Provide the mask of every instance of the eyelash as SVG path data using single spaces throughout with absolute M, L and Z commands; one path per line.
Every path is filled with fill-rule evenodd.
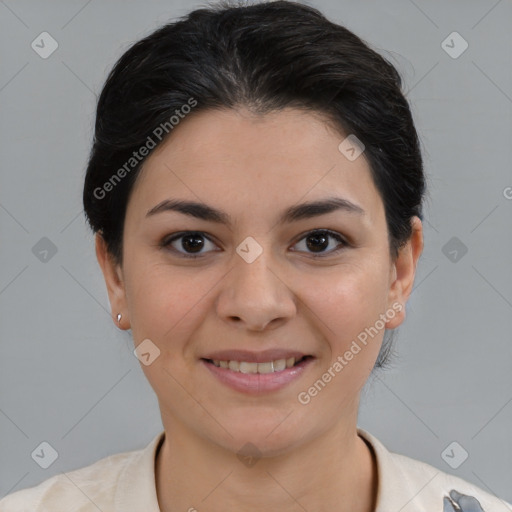
M 176 253 L 181 257 L 192 259 L 196 259 L 204 256 L 204 254 L 197 254 L 197 255 L 180 252 L 170 246 L 172 242 L 180 239 L 188 235 L 198 235 L 213 243 L 215 243 L 201 231 L 187 231 L 174 234 L 170 237 L 165 237 L 159 245 L 163 249 L 170 250 Z M 344 249 L 344 247 L 349 245 L 343 237 L 336 232 L 326 229 L 316 229 L 308 232 L 301 237 L 296 243 L 301 241 L 309 236 L 316 234 L 325 234 L 335 239 L 342 244 L 342 246 L 329 252 L 316 254 L 311 253 L 312 258 L 324 258 L 337 253 Z

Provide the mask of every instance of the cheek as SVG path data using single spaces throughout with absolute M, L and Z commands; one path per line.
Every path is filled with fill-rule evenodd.
M 313 322 L 317 325 L 326 341 L 324 348 L 331 353 L 325 354 L 323 366 L 329 365 L 340 356 L 350 358 L 350 371 L 344 370 L 345 375 L 359 370 L 364 374 L 369 373 L 379 352 L 385 329 L 385 323 L 380 319 L 380 315 L 385 313 L 387 302 L 388 285 L 384 271 L 372 270 L 363 266 L 338 268 L 332 275 L 321 277 L 311 277 L 309 285 L 305 283 L 304 290 L 310 290 L 303 295 L 307 308 L 312 314 Z
M 212 286 L 203 274 L 199 276 L 182 268 L 172 268 L 168 265 L 157 264 L 149 265 L 134 266 L 127 287 L 127 296 L 129 300 L 130 318 L 131 326 L 135 341 L 146 338 L 154 339 L 156 343 L 164 348 L 168 340 L 174 339 L 179 340 L 177 334 L 190 320 L 201 306 L 201 300 Z
M 306 410 L 316 417 L 321 416 L 336 421 L 342 414 L 344 410 L 349 410 L 359 391 L 365 384 L 373 368 L 381 347 L 385 331 L 385 323 L 380 319 L 380 315 L 385 313 L 386 303 L 386 280 L 374 274 L 356 271 L 341 273 L 321 281 L 314 279 L 319 286 L 314 293 L 309 293 L 307 306 L 311 309 L 313 321 L 320 331 L 324 339 L 322 352 L 313 376 L 305 385 L 298 397 L 300 404 L 307 405 Z
M 336 334 L 343 334 L 351 326 L 364 328 L 364 323 L 368 321 L 374 322 L 387 305 L 388 285 L 384 271 L 377 272 L 361 266 L 349 268 L 344 266 L 325 276 L 316 275 L 308 278 L 308 283 L 304 282 L 304 292 L 303 296 L 307 298 L 308 306 L 314 307 L 314 311 Z M 343 327 L 341 332 L 334 327 Z
M 137 272 L 130 273 L 130 281 L 127 286 L 127 292 L 130 297 L 130 322 L 135 346 L 148 338 L 157 348 L 158 355 L 150 365 L 141 365 L 145 376 L 159 398 L 176 414 L 185 407 L 183 404 L 193 405 L 182 388 L 183 383 L 187 381 L 187 391 L 196 396 L 195 383 L 189 381 L 189 377 L 194 371 L 197 364 L 193 350 L 193 333 L 197 331 L 199 324 L 211 307 L 208 292 L 212 293 L 217 279 L 209 278 L 205 273 L 159 264 L 137 266 Z

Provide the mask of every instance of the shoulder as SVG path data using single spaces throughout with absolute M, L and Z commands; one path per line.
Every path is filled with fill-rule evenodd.
M 459 511 L 464 512 L 512 512 L 512 506 L 500 498 L 461 478 L 443 471 L 424 462 L 396 453 L 391 454 L 397 467 L 413 489 L 419 493 L 416 499 L 418 504 L 423 502 L 430 506 L 436 503 L 443 512 Z M 403 512 L 410 509 L 406 507 Z
M 17 491 L 6 496 L 0 500 L 0 512 L 56 512 L 73 510 L 77 512 L 85 512 L 103 510 L 112 510 L 116 486 L 123 469 L 139 456 L 142 450 L 116 454 L 103 458 L 88 466 L 71 471 L 58 474 L 33 487 Z
M 376 512 L 388 512 L 395 509 L 404 512 L 416 512 L 421 511 L 438 512 L 512 512 L 512 505 L 496 496 L 465 480 L 426 463 L 401 454 L 389 451 L 377 438 L 362 429 L 357 431 L 369 445 L 376 455 L 379 477 Z

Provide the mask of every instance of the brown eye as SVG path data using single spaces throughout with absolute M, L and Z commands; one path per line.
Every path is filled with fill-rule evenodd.
M 167 248 L 175 252 L 178 252 L 182 257 L 196 258 L 205 254 L 201 252 L 204 247 L 208 245 L 208 243 L 213 244 L 209 238 L 201 232 L 181 232 L 183 233 L 174 234 L 172 237 L 164 239 L 161 244 L 162 248 Z M 175 245 L 172 244 L 181 239 L 181 241 Z
M 212 252 L 202 250 L 209 245 L 216 246 L 204 232 L 190 231 L 177 233 L 169 237 L 164 238 L 160 245 L 164 249 L 169 250 L 185 258 L 198 258 Z M 308 233 L 302 238 L 300 242 L 305 241 L 305 250 L 310 253 L 313 257 L 326 257 L 339 252 L 348 244 L 340 234 L 329 230 L 316 230 Z M 332 240 L 338 241 L 338 244 L 332 244 Z M 326 250 L 333 245 L 335 249 Z
M 329 230 L 315 230 L 305 235 L 300 241 L 305 240 L 305 246 L 307 250 L 312 252 L 313 257 L 324 257 L 338 252 L 348 245 L 344 239 L 337 233 Z M 331 245 L 330 240 L 335 239 L 338 243 L 333 250 L 325 251 Z

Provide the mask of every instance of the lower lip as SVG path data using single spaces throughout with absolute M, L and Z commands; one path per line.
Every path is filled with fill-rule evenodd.
M 216 378 L 229 387 L 239 392 L 256 395 L 279 390 L 300 377 L 306 369 L 313 362 L 313 358 L 309 357 L 292 367 L 281 371 L 264 374 L 247 374 L 216 366 L 213 364 L 203 359 L 201 361 Z

